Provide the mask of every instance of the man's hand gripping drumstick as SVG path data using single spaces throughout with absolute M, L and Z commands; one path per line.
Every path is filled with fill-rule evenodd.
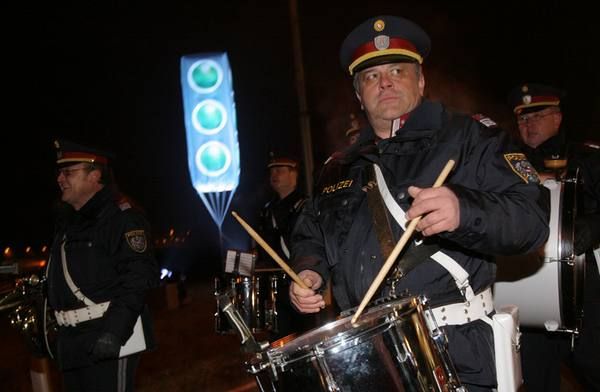
M 304 289 L 309 289 L 308 287 L 302 280 L 289 266 L 260 236 L 251 226 L 234 211 L 231 212 L 234 217 L 243 227 L 254 240 L 267 252 L 288 275 L 299 285 Z
M 396 260 L 396 259 L 412 235 L 417 226 L 427 211 L 433 211 L 439 209 L 433 205 L 440 202 L 438 200 L 434 200 L 434 196 L 429 198 L 424 195 L 423 200 L 419 202 L 420 206 L 415 206 L 417 195 L 428 190 L 412 187 L 408 192 L 416 199 L 411 208 L 418 207 L 417 211 L 423 210 L 423 213 L 411 219 L 410 223 L 406 230 L 401 237 L 372 283 L 364 297 L 351 321 L 354 325 L 362 313 L 369 302 L 383 281 Z M 459 217 L 455 216 L 448 217 L 440 216 L 434 217 L 428 223 L 419 228 L 424 235 L 431 235 L 445 230 L 450 231 L 456 229 Z M 455 164 L 455 160 L 449 160 L 431 188 L 438 188 L 442 185 Z M 453 203 L 452 199 L 444 202 Z M 411 214 L 408 213 L 409 219 Z M 456 212 L 459 209 L 455 208 Z

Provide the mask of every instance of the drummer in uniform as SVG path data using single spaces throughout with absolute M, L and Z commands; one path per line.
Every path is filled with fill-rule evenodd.
M 544 330 L 524 329 L 521 344 L 524 383 L 527 391 L 560 391 L 560 366 L 561 360 L 570 365 L 586 390 L 600 390 L 600 340 L 598 336 L 600 329 L 600 279 L 598 268 L 600 254 L 592 252 L 600 243 L 600 142 L 576 142 L 563 124 L 562 104 L 567 96 L 563 90 L 553 86 L 536 83 L 523 83 L 514 87 L 509 94 L 509 103 L 514 113 L 524 150 L 529 160 L 544 179 L 553 178 L 563 179 L 569 169 L 578 169 L 580 179 L 577 188 L 581 196 L 575 224 L 574 249 L 576 255 L 586 254 L 584 298 L 584 314 L 582 327 L 572 352 L 570 334 L 549 333 Z
M 424 99 L 425 77 L 422 65 L 430 50 L 430 38 L 420 26 L 404 18 L 386 15 L 370 18 L 355 28 L 342 43 L 340 56 L 343 69 L 352 78 L 356 95 L 365 112 L 369 124 L 361 129 L 358 142 L 329 159 L 317 180 L 314 197 L 306 202 L 292 235 L 292 266 L 310 289 L 304 289 L 294 282 L 290 286 L 290 297 L 294 306 L 303 313 L 320 312 L 325 304 L 320 292 L 330 277 L 335 300 L 343 311 L 358 306 L 390 253 L 390 243 L 395 244 L 407 227 L 407 221 L 423 215 L 416 228 L 418 234 L 399 258 L 389 280 L 384 283 L 378 295 L 384 297 L 391 294 L 391 281 L 395 284 L 395 295 L 425 295 L 449 341 L 448 349 L 459 378 L 469 391 L 491 391 L 497 386 L 492 330 L 485 320 L 493 310 L 490 288 L 495 279 L 495 265 L 489 260 L 492 254 L 529 252 L 540 247 L 548 237 L 549 200 L 525 157 L 503 131 L 468 115 L 450 112 L 444 105 Z M 444 186 L 432 189 L 432 185 L 450 158 L 457 161 Z M 468 282 L 453 277 L 461 273 L 468 275 Z M 374 223 L 374 216 L 383 217 L 385 223 Z M 385 186 L 388 192 L 378 192 Z
M 291 245 L 290 236 L 298 216 L 307 197 L 298 189 L 299 164 L 297 160 L 287 156 L 277 156 L 270 159 L 267 166 L 269 173 L 269 183 L 274 196 L 265 204 L 260 213 L 259 231 L 262 237 L 278 254 L 285 261 L 289 260 Z M 256 272 L 274 273 L 279 276 L 276 302 L 277 312 L 277 329 L 272 335 L 273 340 L 299 331 L 304 328 L 305 320 L 312 317 L 299 315 L 290 305 L 288 296 L 289 278 L 283 276 L 283 271 L 280 266 L 260 247 L 255 268 Z

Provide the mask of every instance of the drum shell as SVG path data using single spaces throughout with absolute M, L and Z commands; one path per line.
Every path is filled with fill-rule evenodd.
M 291 340 L 287 339 L 274 342 L 264 355 L 247 363 L 248 371 L 255 374 L 260 388 L 264 391 L 305 391 L 309 385 L 311 390 L 326 391 L 437 391 L 452 390 L 459 384 L 449 370 L 452 366 L 446 362 L 447 354 L 440 353 L 439 346 L 433 339 L 423 317 L 423 310 L 418 300 L 412 298 L 392 302 L 372 308 L 360 317 L 355 327 L 351 323 L 351 316 L 329 323 Z
M 547 180 L 543 185 L 549 190 L 551 205 L 548 240 L 541 251 L 526 255 L 497 257 L 496 261 L 498 269 L 497 281 L 493 288 L 496 307 L 512 304 L 519 306 L 520 323 L 524 326 L 551 329 L 576 330 L 581 322 L 583 301 L 583 280 L 585 273 L 585 256 L 574 256 L 573 251 L 574 222 L 577 212 L 577 203 L 576 186 L 578 182 L 577 173 L 570 173 L 563 181 Z

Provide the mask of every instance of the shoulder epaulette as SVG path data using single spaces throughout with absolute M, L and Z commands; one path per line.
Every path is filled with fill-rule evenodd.
M 485 126 L 489 128 L 493 128 L 497 127 L 497 124 L 493 120 L 486 116 L 482 114 L 475 114 L 471 116 L 473 117 L 472 118 Z

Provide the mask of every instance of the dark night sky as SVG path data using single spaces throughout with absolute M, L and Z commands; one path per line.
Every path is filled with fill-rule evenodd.
M 180 56 L 193 53 L 227 51 L 233 70 L 242 167 L 242 177 L 231 207 L 252 222 L 267 197 L 265 164 L 270 150 L 301 156 L 288 5 L 284 0 L 206 2 L 174 0 L 160 4 L 113 1 L 87 2 L 49 2 L 4 13 L 17 26 L 4 33 L 4 101 L 8 103 L 4 121 L 2 211 L 0 246 L 46 243 L 52 235 L 52 205 L 58 196 L 54 175 L 52 142 L 57 136 L 95 144 L 117 152 L 117 176 L 124 191 L 139 201 L 147 210 L 156 232 L 192 229 L 199 247 L 219 250 L 218 232 L 190 183 L 187 168 L 179 70 Z M 348 113 L 358 110 L 350 85 L 338 63 L 338 48 L 345 35 L 357 24 L 376 14 L 393 14 L 407 17 L 422 25 L 432 35 L 432 52 L 425 64 L 428 97 L 444 101 L 459 111 L 486 113 L 506 127 L 512 127 L 510 112 L 504 101 L 508 90 L 521 81 L 554 83 L 568 90 L 567 121 L 580 137 L 598 137 L 600 105 L 600 62 L 597 48 L 600 30 L 591 11 L 573 1 L 427 1 L 413 2 L 372 0 L 367 2 L 298 0 L 307 88 L 316 166 L 343 143 L 343 133 L 349 127 Z M 247 237 L 230 217 L 223 227 L 225 242 L 244 247 Z

